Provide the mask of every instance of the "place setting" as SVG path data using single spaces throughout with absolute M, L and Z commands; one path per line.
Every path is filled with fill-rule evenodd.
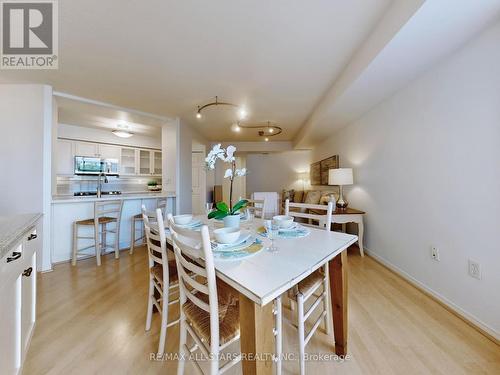
M 265 220 L 263 225 L 257 229 L 257 233 L 263 237 L 266 237 L 272 240 L 275 238 L 296 238 L 305 237 L 309 235 L 311 230 L 294 221 L 294 217 L 285 215 L 278 215 L 274 216 L 272 220 Z
M 231 260 L 240 259 L 255 255 L 264 248 L 262 240 L 251 234 L 251 231 L 245 230 L 235 227 L 225 227 L 216 229 L 213 232 L 213 238 L 211 241 L 211 245 L 214 257 L 219 260 Z

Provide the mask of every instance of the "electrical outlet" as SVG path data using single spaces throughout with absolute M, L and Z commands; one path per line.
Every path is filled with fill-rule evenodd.
M 431 258 L 436 261 L 440 261 L 440 257 L 439 250 L 437 247 L 433 246 L 431 246 Z
M 479 263 L 469 259 L 468 262 L 468 275 L 479 280 L 481 280 L 481 272 L 480 265 Z

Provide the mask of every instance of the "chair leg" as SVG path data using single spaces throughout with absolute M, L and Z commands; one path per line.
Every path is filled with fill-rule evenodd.
M 187 335 L 186 322 L 184 314 L 181 307 L 180 315 L 179 330 L 180 330 L 179 341 L 179 358 L 178 362 L 177 375 L 183 375 L 185 366 L 185 359 L 188 354 L 185 349 L 185 346 L 187 342 Z
M 161 329 L 160 333 L 158 353 L 163 355 L 164 351 L 166 338 L 168 320 L 169 298 L 169 294 L 168 285 L 164 283 L 162 290 L 162 306 L 161 319 Z
M 303 295 L 299 293 L 297 296 L 297 306 L 298 314 L 297 312 L 298 321 L 298 325 L 299 347 L 299 357 L 300 375 L 305 375 L 305 333 L 304 310 L 304 300 Z
M 152 316 L 153 312 L 153 306 L 154 290 L 153 277 L 150 273 L 149 278 L 149 283 L 148 302 L 147 311 L 146 326 L 145 330 L 148 331 L 151 329 Z
M 75 221 L 75 223 L 73 223 L 73 235 L 72 254 L 72 265 L 74 266 L 76 265 L 77 255 L 77 250 L 78 230 L 78 226 Z
M 275 344 L 276 366 L 276 375 L 281 375 L 282 371 L 282 302 L 281 295 L 275 299 L 275 308 L 274 312 L 275 316 Z
M 101 249 L 99 235 L 99 225 L 94 225 L 94 236 L 95 244 L 96 258 L 97 266 L 101 266 Z
M 131 223 L 131 241 L 129 254 L 132 255 L 134 251 L 135 239 L 135 220 L 136 219 L 132 218 Z

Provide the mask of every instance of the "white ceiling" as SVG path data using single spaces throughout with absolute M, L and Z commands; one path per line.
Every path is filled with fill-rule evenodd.
M 125 127 L 131 132 L 135 134 L 157 137 L 161 137 L 161 126 L 166 122 L 164 120 L 143 114 L 135 113 L 119 108 L 85 102 L 76 99 L 57 96 L 56 98 L 58 110 L 58 122 L 64 124 L 80 126 L 92 128 L 114 130 Z
M 293 140 L 296 147 L 307 148 L 358 117 L 444 56 L 464 43 L 499 15 L 500 0 L 310 0 L 254 0 L 185 1 L 59 0 L 60 69 L 56 71 L 0 71 L 0 82 L 37 82 L 51 84 L 55 90 L 164 116 L 177 116 L 191 124 L 210 141 L 259 141 L 255 131 L 232 132 L 228 129 L 237 117 L 234 110 L 209 108 L 201 121 L 195 119 L 196 107 L 212 100 L 214 96 L 245 106 L 250 113 L 249 122 L 274 121 L 285 130 L 272 140 Z M 111 127 L 121 113 L 99 112 L 83 116 L 83 108 L 67 103 L 60 110 L 61 122 L 83 122 L 86 126 Z M 129 122 L 137 125 L 137 132 L 155 132 L 155 125 L 131 117 Z
M 194 116 L 197 106 L 218 95 L 221 99 L 244 105 L 249 109 L 251 122 L 274 121 L 285 130 L 278 140 L 291 140 L 323 94 L 334 81 L 358 46 L 367 36 L 383 14 L 391 0 L 316 0 L 309 1 L 289 0 L 258 1 L 238 0 L 198 1 L 190 0 L 176 1 L 154 0 L 147 1 L 99 0 L 59 0 L 59 23 L 60 55 L 58 71 L 0 71 L 0 81 L 44 82 L 53 85 L 56 90 L 161 115 L 178 116 L 192 124 L 210 140 L 256 140 L 255 132 L 238 134 L 227 131 L 236 117 L 234 112 L 219 114 L 210 109 L 204 121 L 195 121 Z

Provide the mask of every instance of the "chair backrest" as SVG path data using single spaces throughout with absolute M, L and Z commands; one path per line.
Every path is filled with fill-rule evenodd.
M 144 205 L 142 205 L 142 214 L 148 252 L 149 267 L 153 267 L 156 263 L 162 265 L 163 275 L 163 283 L 167 291 L 168 290 L 169 280 L 169 273 L 166 238 L 165 229 L 163 223 L 163 217 L 160 209 L 156 210 L 155 222 L 154 220 L 153 222 Z M 168 291 L 164 292 L 168 294 Z
M 106 217 L 110 217 L 116 219 L 116 233 L 119 233 L 119 229 L 120 225 L 121 215 L 123 204 L 123 200 L 105 200 L 101 201 L 94 201 L 94 224 L 97 229 L 99 222 L 99 218 Z
M 309 204 L 303 203 L 291 203 L 288 198 L 285 202 L 285 215 L 301 218 L 309 219 L 310 226 L 315 224 L 312 222 L 317 222 L 317 226 L 326 230 L 329 231 L 331 230 L 331 226 L 333 209 L 333 202 L 329 202 L 328 205 Z M 292 208 L 300 209 L 298 211 L 290 210 Z M 319 214 L 318 211 L 323 212 L 324 210 L 324 213 Z
M 167 198 L 165 197 L 158 197 L 156 203 L 156 208 L 160 208 L 164 217 L 166 217 L 167 213 L 166 211 L 167 209 Z
M 247 209 L 252 212 L 255 217 L 258 218 L 264 219 L 266 204 L 266 200 L 264 199 L 260 200 L 252 199 L 247 199 L 248 201 Z
M 212 353 L 217 353 L 219 348 L 219 321 L 218 300 L 214 260 L 212 252 L 208 227 L 203 224 L 201 231 L 197 231 L 181 228 L 174 223 L 172 214 L 168 214 L 168 222 L 171 233 L 179 280 L 180 301 L 181 307 L 189 301 L 210 315 L 210 345 Z

